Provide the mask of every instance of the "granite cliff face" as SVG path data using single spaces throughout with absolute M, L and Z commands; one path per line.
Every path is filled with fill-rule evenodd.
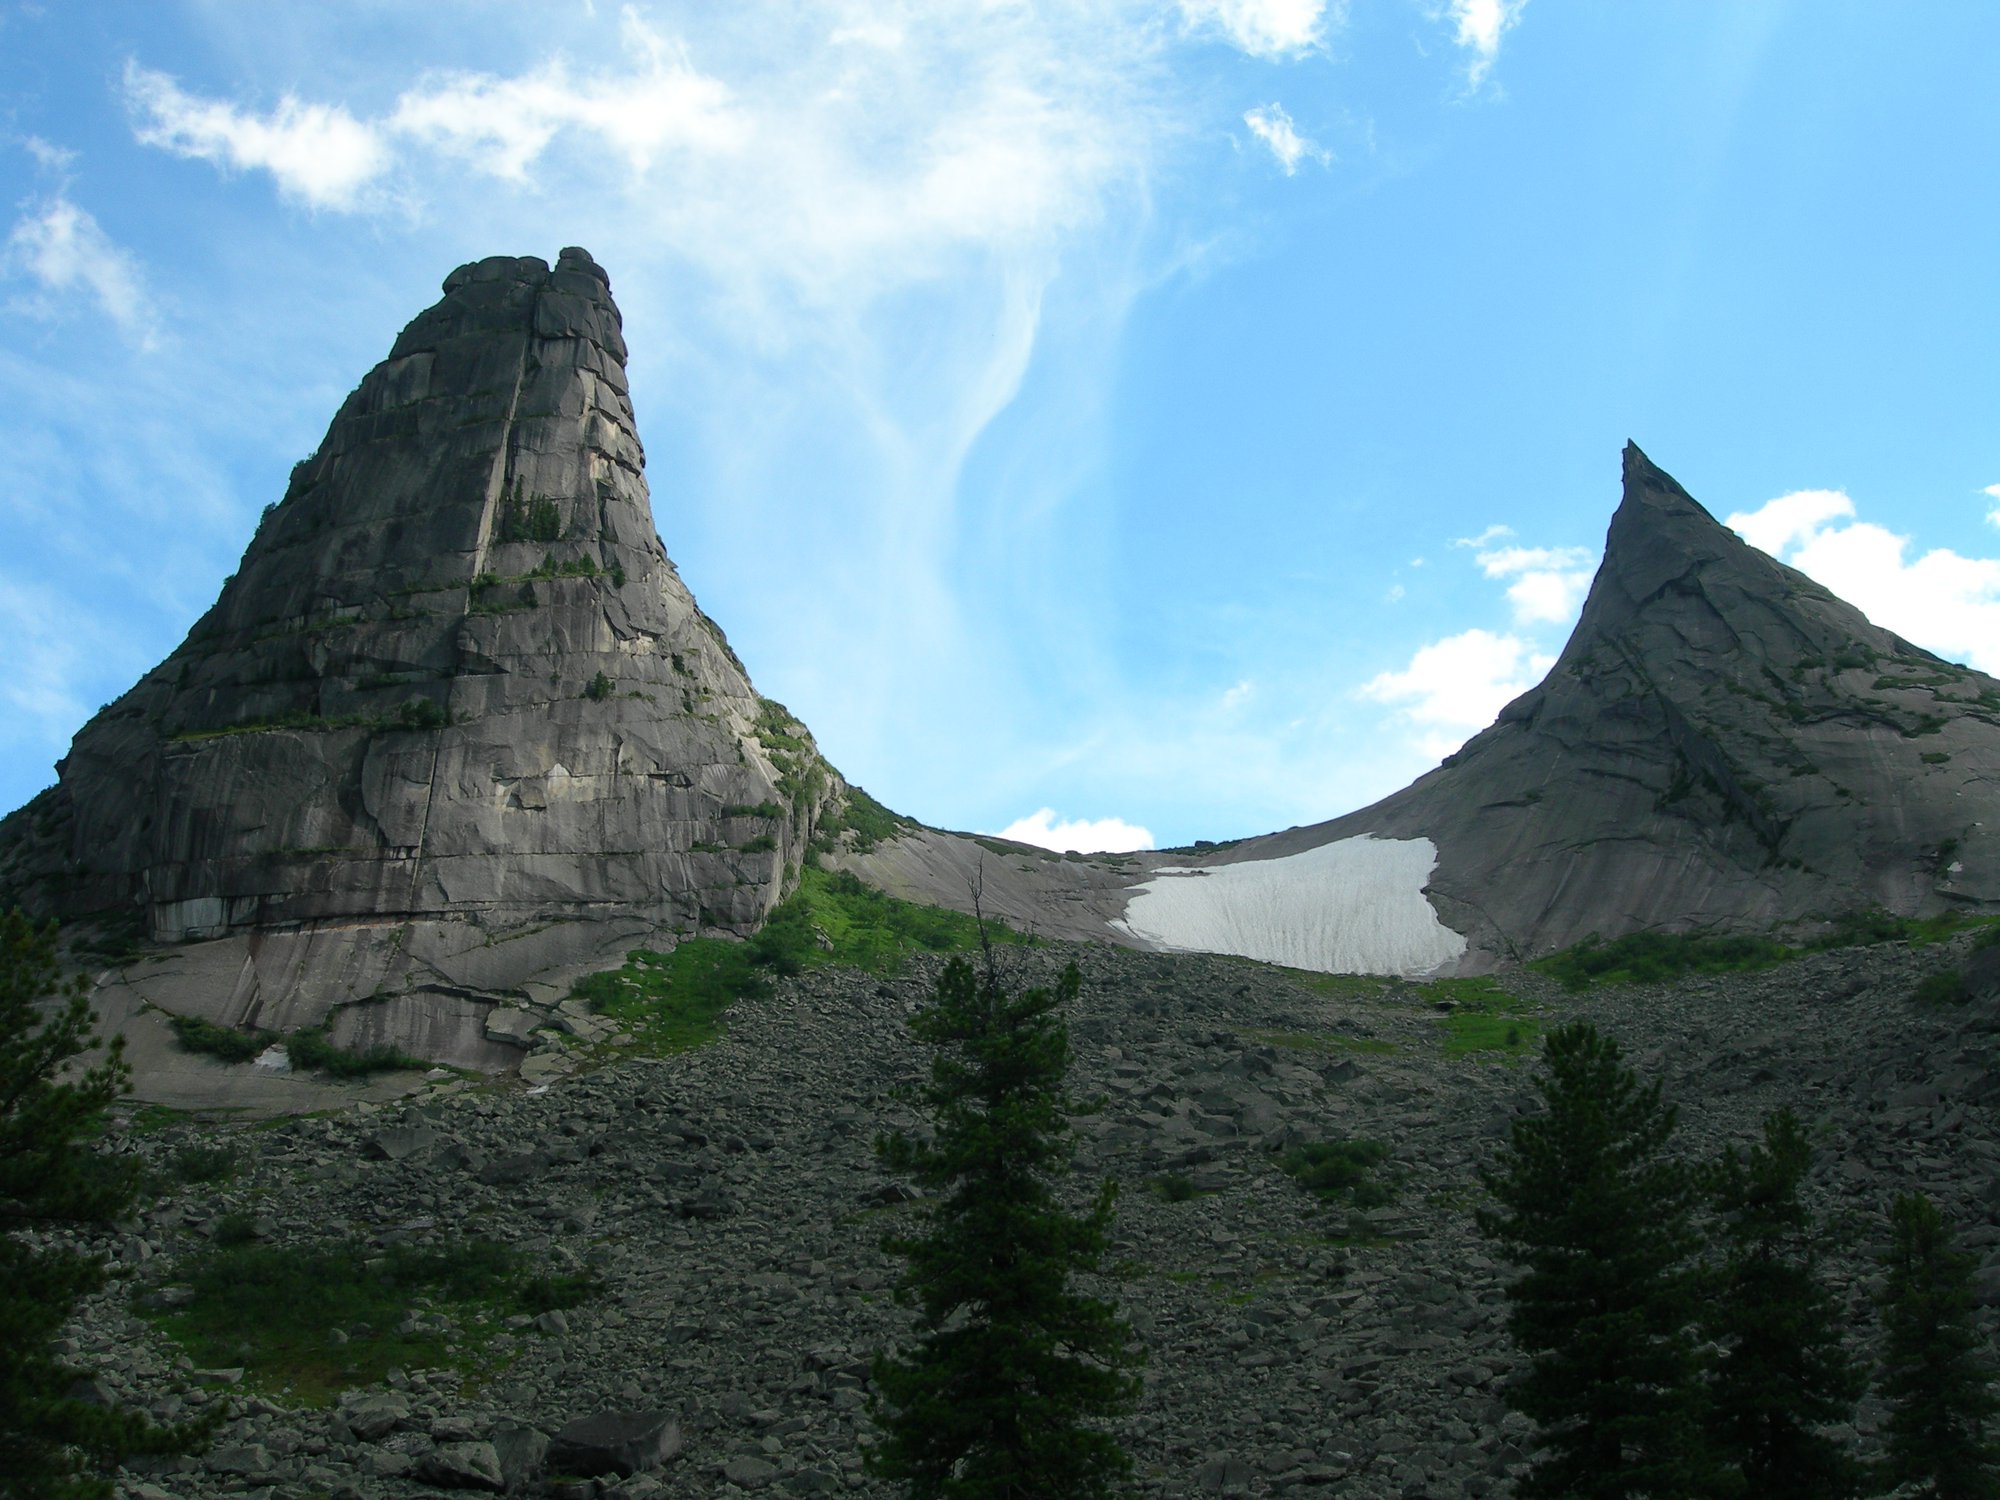
M 0 826 L 0 883 L 41 913 L 137 924 L 153 942 L 189 945 L 131 975 L 148 1001 L 276 1031 L 317 1023 L 346 1001 L 379 1000 L 341 1015 L 335 1039 L 391 1041 L 428 1055 L 490 1066 L 508 1055 L 485 1025 L 491 1000 L 599 958 L 647 932 L 751 931 L 775 903 L 839 783 L 783 708 L 759 698 L 719 629 L 700 611 L 657 538 L 627 391 L 620 321 L 605 274 L 582 249 L 565 249 L 553 271 L 539 259 L 494 258 L 460 268 L 338 411 L 317 453 L 299 464 L 216 603 L 169 658 L 79 732 L 56 787 Z
M 1878 907 L 1903 916 L 2000 909 L 2000 681 L 1913 647 L 1809 579 L 1741 542 L 1635 448 L 1624 453 L 1624 497 L 1610 525 L 1604 559 L 1576 629 L 1552 672 L 1438 769 L 1369 809 L 1191 857 L 1154 856 L 1092 868 L 992 857 L 984 889 L 989 908 L 1048 912 L 1055 932 L 1116 923 L 1131 880 L 1170 865 L 1197 873 L 1303 855 L 1343 839 L 1430 840 L 1437 859 L 1424 892 L 1445 926 L 1468 941 L 1454 968 L 1472 972 L 1550 951 L 1592 935 L 1701 928 L 1760 933 Z M 892 889 L 953 903 L 955 870 L 973 857 L 934 835 L 908 837 L 855 863 Z M 1175 894 L 1226 900 L 1227 881 L 1181 882 Z M 1336 906 L 1349 895 L 1331 888 L 1322 899 Z M 1383 971 L 1412 972 L 1392 955 Z

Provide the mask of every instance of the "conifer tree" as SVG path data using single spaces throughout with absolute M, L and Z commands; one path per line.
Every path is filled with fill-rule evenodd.
M 1722 1493 L 1766 1500 L 1843 1500 L 1856 1492 L 1859 1466 L 1823 1428 L 1848 1420 L 1865 1383 L 1840 1342 L 1838 1306 L 1818 1275 L 1810 1217 L 1797 1193 L 1811 1162 L 1811 1146 L 1798 1119 L 1788 1108 L 1766 1118 L 1763 1143 L 1742 1154 L 1730 1146 L 1708 1176 L 1720 1257 L 1702 1298 L 1702 1330 L 1717 1350 L 1711 1365 L 1706 1416 L 1712 1451 L 1722 1466 Z
M 1108 1302 L 1078 1292 L 1071 1277 L 1097 1267 L 1112 1219 L 1116 1184 L 1106 1181 L 1086 1213 L 1065 1212 L 1054 1193 L 1073 1153 L 1067 1116 L 1076 1111 L 1063 1090 L 1070 1045 L 1057 1013 L 1079 993 L 1079 971 L 1070 964 L 1055 987 L 1007 994 L 988 952 L 983 975 L 961 958 L 948 963 L 931 998 L 908 1022 L 914 1037 L 939 1049 L 919 1099 L 929 1109 L 936 1133 L 926 1142 L 899 1133 L 877 1141 L 882 1159 L 932 1193 L 918 1232 L 884 1238 L 884 1248 L 907 1259 L 898 1299 L 917 1308 L 918 1339 L 907 1352 L 877 1356 L 871 1414 L 884 1434 L 865 1456 L 874 1475 L 903 1483 L 917 1500 L 1096 1500 L 1130 1473 L 1130 1460 L 1100 1422 L 1129 1409 L 1140 1390 L 1131 1330 Z
M 78 1299 L 104 1284 L 103 1262 L 76 1251 L 33 1245 L 22 1234 L 65 1222 L 102 1222 L 126 1210 L 137 1188 L 137 1163 L 114 1161 L 87 1144 L 129 1078 L 118 1038 L 97 1065 L 65 1079 L 64 1066 L 96 1045 L 85 980 L 61 981 L 53 925 L 40 929 L 15 910 L 0 917 L 0 1481 L 0 1493 L 12 1500 L 87 1500 L 112 1493 L 109 1484 L 82 1471 L 131 1453 L 175 1450 L 195 1440 L 202 1428 L 157 1428 L 142 1417 L 73 1398 L 68 1393 L 78 1373 L 59 1364 L 50 1347 Z
M 1505 1392 L 1508 1403 L 1538 1423 L 1540 1454 L 1516 1490 L 1526 1500 L 1613 1500 L 1702 1494 L 1711 1482 L 1701 1444 L 1692 1287 L 1694 1175 L 1687 1167 L 1663 1155 L 1676 1123 L 1657 1082 L 1642 1084 L 1611 1041 L 1588 1022 L 1574 1020 L 1549 1032 L 1534 1085 L 1544 1108 L 1515 1118 L 1496 1165 L 1480 1175 L 1496 1206 L 1477 1213 L 1479 1228 L 1521 1270 L 1507 1288 L 1510 1332 L 1529 1362 Z
M 1925 1194 L 1899 1195 L 1891 1209 L 1892 1244 L 1886 1262 L 1887 1278 L 1880 1302 L 1885 1351 L 1879 1387 L 1888 1401 L 1886 1478 L 1896 1485 L 1918 1485 L 1914 1493 L 1926 1500 L 1993 1500 L 2000 1495 L 2000 1450 L 1988 1433 L 1999 1407 L 1991 1364 L 1983 1358 L 1972 1315 L 1971 1258 L 1955 1248 L 1949 1227 Z

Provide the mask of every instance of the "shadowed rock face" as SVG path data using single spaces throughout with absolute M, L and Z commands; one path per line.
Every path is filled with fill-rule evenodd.
M 1222 860 L 1269 856 L 1360 833 L 1433 839 L 1440 853 L 1429 891 L 1444 921 L 1471 939 L 1470 968 L 1549 951 L 1595 933 L 1608 937 L 1649 928 L 1756 931 L 1877 906 L 1905 916 L 2000 905 L 2000 682 L 1920 650 L 1725 529 L 1633 445 L 1624 452 L 1624 498 L 1611 523 L 1603 562 L 1575 631 L 1551 674 L 1437 770 L 1375 806 L 1334 821 L 1234 847 Z
M 318 1021 L 337 1002 L 378 995 L 489 995 L 621 946 L 643 931 L 751 930 L 772 906 L 837 783 L 785 711 L 759 699 L 719 629 L 699 610 L 657 538 L 627 391 L 620 321 L 604 272 L 573 248 L 556 264 L 500 257 L 460 268 L 337 413 L 318 452 L 297 466 L 283 500 L 267 510 L 238 572 L 179 649 L 79 732 L 54 789 L 0 826 L 0 882 L 39 911 L 66 917 L 135 915 L 156 942 L 226 941 L 228 950 L 181 958 L 190 992 L 221 984 L 213 1001 L 177 997 L 218 1020 L 279 1028 Z M 436 1031 L 436 1003 L 376 1013 L 362 1031 L 451 1056 L 463 1026 Z

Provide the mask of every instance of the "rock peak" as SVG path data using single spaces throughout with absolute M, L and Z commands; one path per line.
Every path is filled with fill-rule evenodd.
M 478 1002 L 585 959 L 702 930 L 752 931 L 776 902 L 841 784 L 788 713 L 758 696 L 722 634 L 684 587 L 656 532 L 625 376 L 626 351 L 607 276 L 581 248 L 557 258 L 493 257 L 460 266 L 336 413 L 317 452 L 300 462 L 217 601 L 170 658 L 82 729 L 35 814 L 0 824 L 0 888 L 42 914 L 110 920 L 166 942 L 227 951 L 217 972 L 151 1003 L 275 1031 L 316 1023 L 341 1007 L 340 1042 L 368 1034 L 420 1055 L 486 1066 Z

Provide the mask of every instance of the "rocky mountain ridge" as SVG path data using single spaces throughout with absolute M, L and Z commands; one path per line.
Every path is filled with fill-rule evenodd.
M 1505 707 L 1495 724 L 1402 792 L 1334 820 L 1211 848 L 1082 867 L 994 851 L 962 839 L 917 833 L 848 863 L 898 896 L 963 906 L 967 870 L 985 859 L 985 900 L 1012 913 L 1048 912 L 1061 933 L 1117 924 L 1132 884 L 1165 869 L 1208 873 L 1288 859 L 1351 839 L 1428 840 L 1436 862 L 1423 891 L 1443 924 L 1468 942 L 1453 971 L 1482 972 L 1596 937 L 1643 931 L 1808 932 L 1844 915 L 1878 909 L 1906 917 L 2000 909 L 2000 681 L 1912 646 L 1801 574 L 1741 542 L 1639 450 L 1625 449 L 1623 499 L 1609 526 L 1604 558 L 1573 634 L 1546 680 Z

